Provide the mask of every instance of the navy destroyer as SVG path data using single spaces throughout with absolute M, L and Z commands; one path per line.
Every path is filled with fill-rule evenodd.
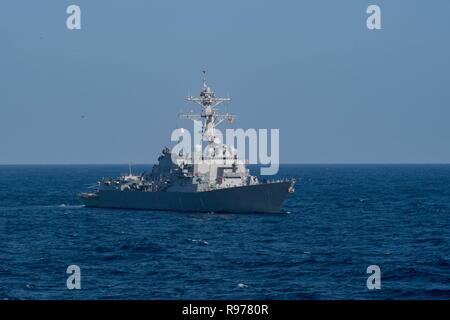
M 236 117 L 230 113 L 220 114 L 217 107 L 222 103 L 231 99 L 216 97 L 204 78 L 202 91 L 198 97 L 187 97 L 188 101 L 194 102 L 201 106 L 201 113 L 197 114 L 192 113 L 179 115 L 181 118 L 202 121 L 201 139 L 206 145 L 204 151 L 201 145 L 196 145 L 191 155 L 181 150 L 177 152 L 171 152 L 166 146 L 150 172 L 137 175 L 131 173 L 122 175 L 116 178 L 104 178 L 97 183 L 95 192 L 84 192 L 79 195 L 86 207 L 92 207 L 174 211 L 253 213 L 281 213 L 288 194 L 294 192 L 295 179 L 289 179 L 266 181 L 259 181 L 258 176 L 252 176 L 246 166 L 246 160 L 239 159 L 237 151 L 233 147 L 223 144 L 216 135 L 215 130 L 216 126 L 225 120 L 233 122 Z

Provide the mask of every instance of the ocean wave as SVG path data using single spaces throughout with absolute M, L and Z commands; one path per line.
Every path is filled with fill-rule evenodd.
M 59 204 L 61 205 L 56 206 L 60 208 L 71 209 L 76 209 L 83 208 L 86 206 L 84 205 L 79 205 L 63 204 Z
M 201 244 L 205 245 L 209 245 L 209 242 L 205 240 L 199 239 L 187 239 L 190 240 L 192 242 Z

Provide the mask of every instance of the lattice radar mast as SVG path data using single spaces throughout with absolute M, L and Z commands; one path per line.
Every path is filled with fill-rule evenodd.
M 235 114 L 226 113 L 222 114 L 218 112 L 217 107 L 221 104 L 225 102 L 231 101 L 231 98 L 223 98 L 215 97 L 214 93 L 208 85 L 206 78 L 206 71 L 203 71 L 203 87 L 199 96 L 197 97 L 190 96 L 185 99 L 188 101 L 194 102 L 202 107 L 202 111 L 200 114 L 192 112 L 190 113 L 182 113 L 178 115 L 182 119 L 189 119 L 195 121 L 202 121 L 202 139 L 211 143 L 218 143 L 215 133 L 215 127 L 217 126 L 225 120 L 232 124 L 235 120 Z

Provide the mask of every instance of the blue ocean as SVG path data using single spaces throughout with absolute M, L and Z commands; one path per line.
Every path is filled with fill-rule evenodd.
M 0 299 L 450 299 L 450 165 L 283 165 L 278 177 L 297 177 L 296 191 L 286 201 L 284 214 L 237 214 L 136 211 L 84 208 L 77 197 L 78 192 L 85 191 L 100 178 L 127 172 L 128 165 L 59 165 L 55 166 L 0 166 Z M 68 265 L 78 265 L 81 270 L 81 290 L 69 290 L 66 286 Z M 381 289 L 369 290 L 366 284 L 370 264 L 379 266 L 381 273 Z M 134 171 L 150 170 L 150 166 L 137 166 Z

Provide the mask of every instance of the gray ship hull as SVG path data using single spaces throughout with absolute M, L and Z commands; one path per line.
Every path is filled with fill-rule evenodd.
M 291 185 L 291 181 L 281 181 L 283 182 L 268 183 L 201 192 L 150 192 L 130 191 L 108 190 L 100 190 L 95 197 L 82 197 L 84 204 L 89 207 L 132 209 L 149 210 L 180 211 L 213 212 L 248 213 L 256 212 L 277 213 L 282 212 L 283 205 L 289 193 Z

